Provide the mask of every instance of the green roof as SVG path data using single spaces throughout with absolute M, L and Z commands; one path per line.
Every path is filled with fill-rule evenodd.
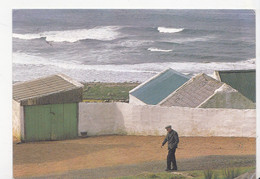
M 174 91 L 190 79 L 190 77 L 180 73 L 170 68 L 160 73 L 148 81 L 140 85 L 131 91 L 130 90 L 130 94 L 147 104 L 156 105 L 168 96 Z
M 255 70 L 233 70 L 229 71 L 216 71 L 217 78 L 219 78 L 219 80 L 229 85 L 240 92 L 241 93 L 246 97 L 251 100 L 255 103 L 256 101 L 256 75 Z

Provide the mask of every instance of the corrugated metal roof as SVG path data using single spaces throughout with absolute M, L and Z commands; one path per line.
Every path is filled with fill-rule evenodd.
M 62 91 L 66 91 L 83 87 L 83 85 L 73 80 L 67 76 L 62 74 L 57 74 L 59 75 L 54 75 L 37 79 L 25 82 L 17 83 L 13 85 L 13 99 L 17 101 L 34 98 L 37 97 L 46 96 L 52 94 L 58 93 Z
M 237 90 L 246 97 L 251 100 L 255 103 L 256 101 L 256 75 L 255 70 L 231 70 L 227 71 L 215 71 L 215 75 L 219 78 L 217 79 L 225 83 L 226 83 L 232 87 Z
M 205 74 L 199 74 L 191 79 L 180 87 L 180 88 L 175 91 L 164 100 L 160 103 L 160 105 L 165 106 L 175 106 L 188 107 L 192 107 L 194 108 L 198 106 L 208 98 L 212 95 L 213 95 L 216 89 L 220 88 L 223 84 L 223 83 L 214 79 L 210 77 Z
M 160 73 L 151 79 L 140 85 L 131 91 L 130 90 L 130 94 L 134 96 L 145 103 L 148 104 L 156 105 L 164 99 L 183 84 L 190 79 L 190 77 L 182 74 L 170 68 Z

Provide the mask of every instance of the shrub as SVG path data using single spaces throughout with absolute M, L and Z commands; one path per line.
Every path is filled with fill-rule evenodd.
M 208 169 L 209 170 L 204 170 L 204 178 L 207 179 L 211 179 L 213 175 L 213 171 Z
M 185 179 L 185 177 L 183 176 L 178 175 L 176 176 L 176 175 L 169 178 L 170 179 Z
M 218 174 L 216 173 L 214 173 L 214 179 L 218 179 Z
M 236 168 L 238 169 L 232 168 L 226 168 L 223 170 L 223 174 L 225 178 L 226 179 L 232 179 L 240 175 L 241 171 L 240 173 L 240 169 Z

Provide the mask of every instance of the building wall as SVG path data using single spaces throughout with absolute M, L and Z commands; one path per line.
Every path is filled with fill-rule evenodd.
M 20 119 L 21 133 L 21 140 L 23 141 L 25 138 L 25 128 L 24 125 L 25 127 L 24 119 L 24 115 L 25 117 L 24 112 L 24 108 L 22 105 L 20 108 Z
M 165 107 L 149 105 L 135 105 L 124 103 L 92 104 L 88 103 L 79 103 L 79 132 L 88 132 L 89 136 L 97 135 L 114 134 L 143 135 L 165 135 L 166 133 L 164 127 L 170 124 L 178 132 L 180 136 L 222 136 L 229 137 L 233 136 L 238 137 L 256 137 L 256 110 L 252 109 L 243 110 L 235 109 L 212 109 L 194 108 L 172 107 Z
M 129 95 L 129 103 L 135 105 L 147 105 L 145 103 L 134 96 L 130 94 Z
M 230 93 L 217 93 L 215 94 L 209 99 L 204 103 L 199 106 L 201 108 L 225 108 L 242 109 L 254 109 L 256 108 L 255 103 L 243 96 L 241 93 L 237 92 L 232 92 Z
M 23 112 L 23 107 L 20 106 L 20 103 L 19 103 L 14 100 L 12 100 L 12 129 L 13 135 L 16 139 L 20 140 L 21 138 L 21 112 L 23 115 L 22 110 Z
M 117 116 L 121 114 L 116 113 L 117 110 L 116 103 L 79 103 L 79 117 L 78 128 L 79 136 L 81 136 L 81 132 L 87 132 L 87 135 L 100 135 L 117 134 L 121 134 L 125 133 L 124 123 L 123 118 L 122 116 Z

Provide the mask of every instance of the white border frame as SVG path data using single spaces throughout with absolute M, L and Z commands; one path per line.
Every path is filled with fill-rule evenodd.
M 143 1 L 137 0 L 65 0 L 61 1 L 55 0 L 11 0 L 7 1 L 1 1 L 0 18 L 0 40 L 1 57 L 0 64 L 0 79 L 1 85 L 0 98 L 2 101 L 0 109 L 1 119 L 2 119 L 0 127 L 0 137 L 1 149 L 0 156 L 1 160 L 0 165 L 0 178 L 8 179 L 13 177 L 12 166 L 12 124 L 11 120 L 12 116 L 12 108 L 11 110 L 12 102 L 12 9 L 86 9 L 256 9 L 257 23 L 256 31 L 257 33 L 256 53 L 257 69 L 257 102 L 260 100 L 259 95 L 260 84 L 259 83 L 259 77 L 260 73 L 258 71 L 260 67 L 259 59 L 260 57 L 259 40 L 260 27 L 259 29 L 260 4 L 259 0 L 218 0 L 214 1 L 206 0 L 155 0 Z M 258 161 L 260 160 L 260 155 L 257 151 L 257 178 L 260 178 L 260 165 Z M 258 137 L 260 134 L 259 130 L 257 130 L 257 149 L 260 150 L 260 146 Z M 259 121 L 259 105 L 257 105 L 257 121 Z M 257 122 L 257 129 L 260 127 L 260 122 Z

